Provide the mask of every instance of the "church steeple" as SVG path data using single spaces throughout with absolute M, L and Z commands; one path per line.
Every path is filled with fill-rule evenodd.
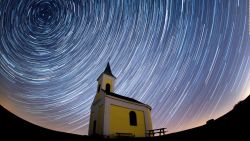
M 103 74 L 102 72 L 101 74 L 98 78 L 97 80 L 99 80 L 102 75 L 105 74 L 112 77 L 116 79 L 116 78 L 113 74 L 111 70 L 111 68 L 109 62 L 108 62 L 106 67 L 104 71 L 103 70 Z
M 115 78 L 116 78 L 112 73 L 109 62 L 108 63 L 103 73 L 111 76 Z
M 97 80 L 98 82 L 98 86 L 97 93 L 99 93 L 101 89 L 102 89 L 109 93 L 109 92 L 113 92 L 114 88 L 114 82 L 116 78 L 113 74 L 111 70 L 111 68 L 109 62 L 108 63 L 105 69 L 98 78 Z

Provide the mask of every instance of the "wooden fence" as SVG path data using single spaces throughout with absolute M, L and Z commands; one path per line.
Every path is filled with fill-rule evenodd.
M 150 130 L 146 130 L 146 137 L 160 136 L 165 135 L 166 131 L 167 133 L 166 128 L 160 128 L 158 129 Z

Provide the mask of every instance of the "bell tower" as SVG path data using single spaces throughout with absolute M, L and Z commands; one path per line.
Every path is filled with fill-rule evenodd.
M 97 93 L 101 92 L 100 91 L 100 90 L 104 90 L 105 92 L 110 93 L 110 92 L 113 93 L 114 91 L 114 85 L 116 77 L 113 75 L 111 70 L 109 62 L 108 63 L 103 73 L 100 73 L 102 74 L 98 77 L 97 81 L 98 81 Z
M 113 75 L 111 70 L 109 62 L 108 63 L 105 69 L 100 75 L 97 80 L 98 81 L 98 85 L 96 94 L 93 102 L 91 106 L 90 120 L 89 127 L 89 135 L 91 135 L 100 134 L 100 135 L 104 134 L 104 124 L 105 112 L 105 98 L 106 94 L 114 93 L 114 86 L 116 77 Z

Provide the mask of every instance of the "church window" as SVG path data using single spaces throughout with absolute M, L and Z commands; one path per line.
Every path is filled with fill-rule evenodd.
M 130 125 L 135 126 L 137 126 L 137 122 L 136 113 L 134 111 L 130 111 L 129 115 L 130 119 Z
M 106 92 L 109 93 L 110 93 L 110 84 L 106 84 Z
M 96 91 L 100 92 L 101 85 L 99 83 L 98 88 L 98 90 Z

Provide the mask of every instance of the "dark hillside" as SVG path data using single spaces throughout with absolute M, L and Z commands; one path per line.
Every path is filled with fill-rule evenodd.
M 236 105 L 235 105 L 234 109 L 223 116 L 215 120 L 209 120 L 205 125 L 195 128 L 175 133 L 174 133 L 159 137 L 145 138 L 128 138 L 124 140 L 166 140 L 170 141 L 175 140 L 206 140 L 227 139 L 244 140 L 248 140 L 250 136 L 250 95 L 245 100 L 240 102 Z M 36 125 L 30 123 L 16 116 L 2 107 L 0 105 L 0 140 L 3 141 L 8 140 L 13 138 L 33 140 L 39 139 L 46 140 L 61 140 L 59 141 L 66 140 L 70 141 L 79 140 L 96 140 L 96 139 L 100 140 L 102 138 L 96 138 L 65 133 L 55 131 L 40 127 Z

